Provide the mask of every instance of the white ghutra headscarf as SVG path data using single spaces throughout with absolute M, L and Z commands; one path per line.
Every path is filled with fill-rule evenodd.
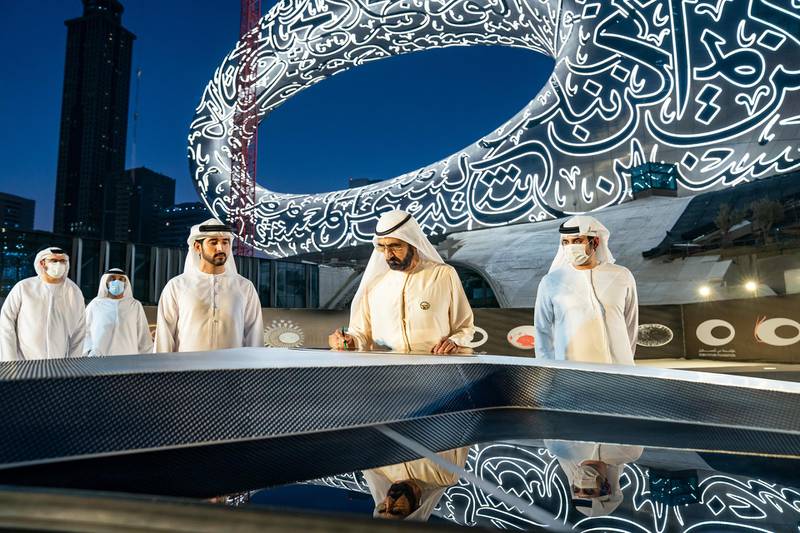
M 123 276 L 125 279 L 125 286 L 123 296 L 120 300 L 132 299 L 133 297 L 132 289 L 130 280 L 126 273 L 121 268 L 111 268 L 102 275 L 98 289 L 97 299 L 107 298 L 111 299 L 107 285 L 110 277 L 113 275 Z
M 569 261 L 560 243 L 561 235 L 581 235 L 599 238 L 599 244 L 595 252 L 599 263 L 615 263 L 615 260 L 609 249 L 608 244 L 610 236 L 610 231 L 594 217 L 585 215 L 575 216 L 562 223 L 559 229 L 559 245 L 558 250 L 549 270 L 551 272 L 559 268 L 569 265 Z
M 44 271 L 40 264 L 40 261 L 54 255 L 64 255 L 66 258 L 66 272 L 64 276 L 65 280 L 69 274 L 70 268 L 70 263 L 69 256 L 63 249 L 56 247 L 49 247 L 43 249 L 36 254 L 34 261 L 34 270 L 39 277 Z
M 377 223 L 375 236 L 373 238 L 373 245 L 377 245 L 380 238 L 395 238 L 403 241 L 416 248 L 421 260 L 444 264 L 444 261 L 425 235 L 417 222 L 412 215 L 401 210 L 394 210 L 383 214 Z M 390 270 L 383 254 L 374 249 L 370 258 L 361 280 L 359 287 L 353 299 L 351 307 L 351 321 L 354 321 L 353 313 L 359 309 L 361 300 L 369 286 L 377 279 Z
M 188 246 L 188 251 L 184 268 L 184 273 L 194 273 L 199 272 L 201 258 L 199 253 L 194 250 L 194 243 L 199 240 L 216 237 L 217 238 L 229 238 L 233 244 L 234 235 L 231 227 L 221 222 L 215 218 L 211 218 L 198 225 L 192 226 L 187 242 Z M 225 263 L 225 273 L 238 273 L 233 255 L 233 246 L 228 254 Z

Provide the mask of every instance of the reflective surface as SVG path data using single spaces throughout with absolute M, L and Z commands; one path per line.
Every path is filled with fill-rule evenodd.
M 624 367 L 489 356 L 431 356 L 252 348 L 206 352 L 0 363 L 0 397 L 6 399 L 0 427 L 9 428 L 0 440 L 0 484 L 8 487 L 110 492 L 127 499 L 133 494 L 201 500 L 273 486 L 252 499 L 283 511 L 327 510 L 331 523 L 353 520 L 342 516 L 356 501 L 366 522 L 381 503 L 396 516 L 508 528 L 547 525 L 549 530 L 684 531 L 754 530 L 791 532 L 800 521 L 799 384 L 782 381 L 641 367 Z M 292 497 L 276 500 L 286 490 L 300 491 Z M 432 452 L 461 448 L 462 453 Z
M 509 441 L 474 445 L 469 448 L 466 471 L 491 485 L 492 492 L 463 478 L 444 492 L 433 513 L 432 521 L 442 519 L 459 525 L 516 529 L 539 529 L 543 523 L 530 517 L 531 505 L 547 512 L 559 524 L 569 530 L 639 532 L 797 531 L 800 520 L 800 462 L 796 459 L 749 456 L 568 441 Z M 618 477 L 609 468 L 611 493 L 601 506 L 596 503 L 587 511 L 587 499 L 573 499 L 573 466 L 587 460 L 580 454 L 587 452 L 617 465 Z M 373 510 L 363 502 L 370 490 L 362 472 L 327 477 L 309 483 L 340 489 L 341 495 L 326 493 L 325 502 L 338 501 L 339 511 L 362 514 Z M 295 485 L 256 493 L 252 503 L 317 508 L 315 499 L 286 500 L 285 495 L 302 490 Z M 521 499 L 530 506 L 522 509 L 507 503 L 509 497 Z M 625 462 L 625 457 L 637 457 L 633 461 Z

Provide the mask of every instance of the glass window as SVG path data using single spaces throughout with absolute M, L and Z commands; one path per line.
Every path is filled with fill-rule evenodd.
M 491 287 L 479 273 L 469 268 L 461 266 L 454 266 L 457 272 L 461 281 L 470 305 L 474 308 L 496 308 L 500 307 Z
M 133 272 L 129 273 L 133 288 L 134 297 L 144 304 L 150 304 L 155 305 L 158 303 L 151 301 L 149 296 L 150 290 L 150 261 L 152 251 L 150 247 L 144 246 L 135 246 L 134 261 L 134 265 Z
M 100 263 L 101 253 L 101 242 L 98 240 L 84 238 L 82 240 L 82 247 L 80 269 L 80 287 L 85 299 L 92 299 L 97 296 L 100 275 L 101 276 L 105 266 Z
M 118 242 L 109 242 L 109 249 L 108 268 L 120 268 L 126 271 L 127 265 L 126 263 L 127 259 L 127 247 L 126 243 Z
M 666 164 L 649 162 L 631 169 L 631 180 L 634 193 L 640 193 L 644 191 L 652 189 L 666 191 L 677 191 L 677 167 L 673 164 Z
M 308 290 L 309 298 L 308 307 L 313 308 L 319 308 L 319 269 L 317 265 L 307 265 Z
M 262 307 L 270 307 L 271 305 L 270 295 L 271 281 L 271 266 L 272 262 L 268 260 L 259 260 L 259 281 L 257 289 L 260 301 Z
M 296 263 L 277 261 L 275 262 L 276 272 L 276 306 L 280 308 L 302 308 L 306 307 L 306 272 L 305 265 L 301 263 Z

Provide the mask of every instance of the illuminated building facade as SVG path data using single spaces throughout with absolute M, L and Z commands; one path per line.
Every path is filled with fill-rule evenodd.
M 257 65 L 257 107 L 261 118 L 298 92 L 344 70 L 387 57 L 449 46 L 494 45 L 520 47 L 555 58 L 555 68 L 548 81 L 514 117 L 471 145 L 445 159 L 389 180 L 353 189 L 311 195 L 281 194 L 258 186 L 252 211 L 255 230 L 250 243 L 273 257 L 335 250 L 369 241 L 379 213 L 398 207 L 412 212 L 430 236 L 531 222 L 610 207 L 632 199 L 635 187 L 632 172 L 648 163 L 675 165 L 670 177 L 678 197 L 800 169 L 797 134 L 800 123 L 800 12 L 796 2 L 677 0 L 641 0 L 598 2 L 571 0 L 409 2 L 390 0 L 376 2 L 291 0 L 278 4 L 260 21 L 256 51 L 249 54 L 241 42 L 225 59 L 204 91 L 188 136 L 190 169 L 198 192 L 214 215 L 227 220 L 230 207 L 230 154 L 236 138 L 237 73 L 246 64 Z M 464 71 L 465 80 L 482 73 Z

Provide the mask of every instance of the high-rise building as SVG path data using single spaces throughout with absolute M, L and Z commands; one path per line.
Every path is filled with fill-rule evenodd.
M 139 167 L 134 169 L 129 169 L 109 179 L 106 185 L 109 189 L 105 217 L 106 238 L 110 240 L 149 244 L 155 244 L 160 227 L 160 217 L 162 210 L 175 204 L 175 180 L 145 167 Z
M 117 188 L 108 186 L 108 180 L 124 172 L 132 46 L 135 35 L 122 26 L 123 7 L 118 0 L 83 0 L 83 16 L 66 21 L 67 39 L 54 219 L 54 232 L 99 238 L 112 238 L 113 229 L 109 225 L 113 218 L 106 207 L 116 201 Z
M 174 205 L 162 210 L 160 218 L 157 239 L 157 244 L 163 246 L 185 247 L 189 232 L 192 226 L 203 222 L 212 216 L 205 204 L 197 202 L 190 202 Z
M 0 227 L 22 230 L 33 230 L 35 208 L 35 201 L 33 200 L 6 193 L 0 193 Z

